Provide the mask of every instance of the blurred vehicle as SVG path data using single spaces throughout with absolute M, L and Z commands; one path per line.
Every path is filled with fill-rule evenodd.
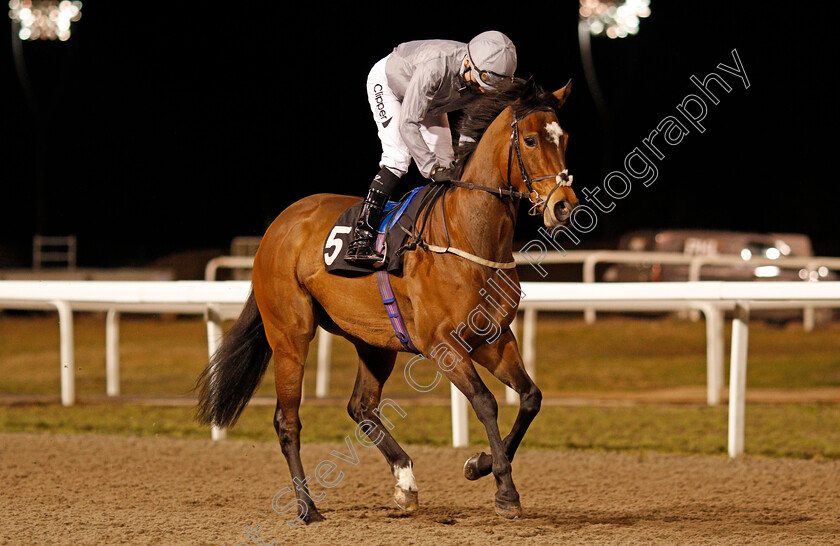
M 681 253 L 688 256 L 736 256 L 745 261 L 755 257 L 772 260 L 789 257 L 810 257 L 814 255 L 810 239 L 807 235 L 792 233 L 758 233 L 704 230 L 638 230 L 625 234 L 619 241 L 619 250 Z M 772 265 L 749 265 L 745 264 L 732 265 L 705 264 L 700 271 L 700 280 L 751 281 L 765 281 L 838 280 L 840 276 L 823 267 L 813 272 L 801 267 L 791 268 Z M 608 282 L 689 281 L 689 265 L 675 264 L 640 263 L 636 264 L 617 264 L 609 266 L 600 279 Z M 802 310 L 775 310 L 756 312 L 756 317 L 775 322 L 784 322 L 801 318 Z M 833 313 L 829 310 L 820 310 L 819 322 L 830 319 Z

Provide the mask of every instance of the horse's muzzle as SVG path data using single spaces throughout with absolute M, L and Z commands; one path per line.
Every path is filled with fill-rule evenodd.
M 558 197 L 557 199 L 553 198 L 550 201 L 545 207 L 543 217 L 546 228 L 551 228 L 566 224 L 570 219 L 575 207 L 577 206 L 577 199 L 570 200 L 564 197 Z
M 556 220 L 561 224 L 566 222 L 570 217 L 574 207 L 568 200 L 564 199 L 557 202 L 553 205 L 553 214 Z

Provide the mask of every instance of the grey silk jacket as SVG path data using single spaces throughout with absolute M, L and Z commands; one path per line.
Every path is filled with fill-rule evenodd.
M 422 175 L 428 177 L 436 162 L 436 157 L 426 144 L 420 132 L 420 123 L 427 118 L 433 126 L 439 124 L 436 119 L 443 114 L 460 109 L 478 97 L 478 93 L 469 90 L 461 74 L 463 61 L 467 54 L 467 44 L 461 42 L 444 40 L 421 40 L 402 43 L 395 48 L 386 62 L 385 68 L 388 85 L 401 102 L 400 134 Z

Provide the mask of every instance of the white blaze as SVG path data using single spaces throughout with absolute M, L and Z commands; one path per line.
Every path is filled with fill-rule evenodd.
M 546 125 L 546 131 L 550 140 L 555 144 L 559 146 L 560 138 L 563 134 L 563 130 L 556 121 L 552 121 Z

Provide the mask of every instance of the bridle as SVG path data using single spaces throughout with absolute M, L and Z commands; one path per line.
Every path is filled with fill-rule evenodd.
M 533 216 L 541 214 L 540 210 L 547 203 L 554 192 L 560 187 L 571 186 L 572 180 L 568 175 L 567 170 L 562 171 L 556 174 L 540 176 L 535 178 L 531 177 L 528 172 L 523 159 L 519 138 L 519 130 L 518 123 L 520 121 L 513 112 L 512 130 L 511 133 L 511 142 L 509 148 L 508 161 L 507 180 L 510 187 L 514 187 L 511 181 L 512 163 L 512 157 L 515 150 L 521 175 L 528 191 L 527 197 L 532 204 L 532 206 L 528 213 Z M 533 189 L 532 183 L 553 178 L 558 181 L 543 200 L 539 193 Z M 548 108 L 528 112 L 525 117 L 538 111 L 552 111 Z M 532 197 L 533 193 L 537 195 L 537 199 Z
M 396 251 L 398 255 L 409 250 L 413 250 L 419 246 L 428 251 L 442 254 L 449 253 L 485 266 L 498 269 L 511 269 L 516 267 L 516 261 L 504 262 L 491 261 L 451 246 L 444 207 L 440 207 L 446 242 L 446 246 L 433 245 L 424 240 L 423 235 L 431 212 L 436 202 L 442 199 L 452 186 L 487 192 L 501 199 L 509 198 L 515 201 L 526 197 L 532 204 L 529 214 L 533 216 L 539 215 L 555 191 L 560 187 L 569 187 L 572 183 L 572 178 L 565 169 L 559 173 L 532 178 L 528 172 L 523 159 L 519 139 L 518 119 L 513 113 L 512 129 L 509 149 L 507 177 L 508 188 L 494 188 L 457 180 L 442 182 L 431 182 L 432 190 L 425 195 L 418 209 L 420 217 L 420 227 L 410 231 L 401 225 L 399 226 L 409 237 L 407 242 Z M 515 190 L 511 179 L 513 158 L 515 151 L 521 175 L 528 190 L 527 193 Z M 554 178 L 558 181 L 544 199 L 533 188 L 533 182 Z M 530 110 L 523 118 L 537 111 L 553 111 L 547 107 Z M 536 194 L 537 198 L 532 197 Z
M 554 174 L 535 177 L 531 177 L 525 165 L 519 140 L 520 134 L 518 124 L 520 120 L 513 112 L 512 117 L 510 143 L 509 147 L 507 176 L 508 188 L 493 188 L 456 180 L 450 181 L 451 185 L 469 189 L 485 191 L 503 198 L 519 199 L 526 198 L 531 202 L 532 206 L 527 213 L 532 216 L 542 215 L 542 210 L 553 194 L 558 188 L 572 186 L 572 177 L 568 175 L 567 170 Z M 528 190 L 528 193 L 515 190 L 512 181 L 513 154 L 515 153 L 522 178 Z M 557 179 L 556 183 L 545 198 L 540 197 L 540 193 L 533 189 L 533 183 L 553 178 Z M 546 107 L 529 111 L 522 119 L 538 111 L 553 111 Z M 532 196 L 536 194 L 536 199 Z

